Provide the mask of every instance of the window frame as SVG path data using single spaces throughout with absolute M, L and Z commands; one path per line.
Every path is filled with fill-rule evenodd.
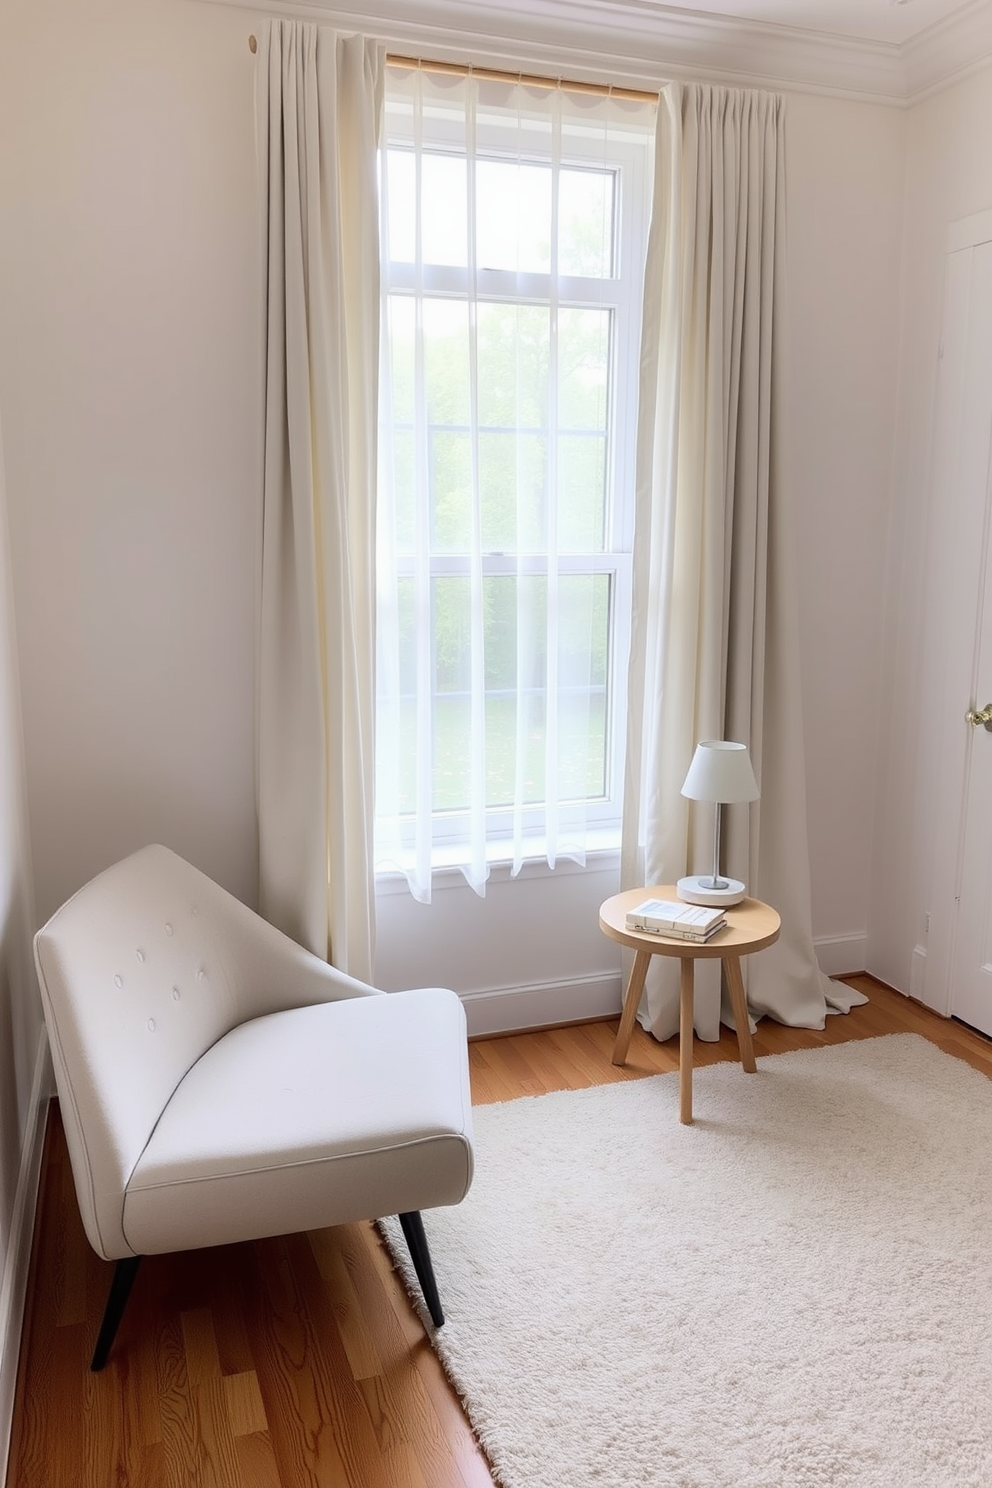
M 587 126 L 589 146 L 581 150 L 582 126 L 569 120 L 562 130 L 560 167 L 611 171 L 614 176 L 614 236 L 612 274 L 604 277 L 568 276 L 537 273 L 390 260 L 383 252 L 380 263 L 384 306 L 394 296 L 547 306 L 610 311 L 604 538 L 602 551 L 558 552 L 558 573 L 607 574 L 610 580 L 604 796 L 584 799 L 589 849 L 614 849 L 620 845 L 626 722 L 627 671 L 631 626 L 633 513 L 641 303 L 653 170 L 653 130 L 641 124 L 620 132 L 604 153 L 601 127 Z M 476 144 L 477 158 L 550 164 L 550 152 L 499 149 L 499 125 L 481 110 Z M 530 572 L 547 572 L 547 556 L 519 549 L 482 555 L 482 577 Z M 462 838 L 467 811 L 432 811 L 432 866 L 445 867 L 445 847 Z M 513 809 L 486 807 L 487 860 L 504 863 L 513 855 L 504 849 L 513 832 Z M 423 150 L 465 156 L 442 112 L 424 114 Z M 546 801 L 523 808 L 527 859 L 542 856 Z M 434 553 L 429 562 L 429 580 L 449 575 L 468 576 L 469 554 Z M 413 575 L 416 559 L 395 554 L 397 576 Z M 405 148 L 390 140 L 387 123 L 380 148 L 382 152 Z M 410 820 L 411 840 L 404 842 L 412 853 L 414 822 Z M 391 107 L 387 86 L 386 118 Z

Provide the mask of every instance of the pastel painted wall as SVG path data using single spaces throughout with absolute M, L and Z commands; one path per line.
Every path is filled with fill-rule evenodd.
M 252 99 L 254 62 L 246 43 L 259 13 L 183 0 L 5 0 L 0 23 L 0 391 L 7 432 L 7 470 L 38 912 L 42 917 L 99 868 L 147 840 L 164 840 L 251 903 L 256 883 L 252 734 L 255 540 L 258 493 L 258 318 Z M 789 99 L 790 434 L 786 468 L 796 507 L 815 927 L 831 971 L 858 969 L 864 960 L 880 645 L 880 588 L 892 447 L 905 116 L 897 109 L 797 95 Z M 519 1022 L 527 1001 L 546 1020 L 548 987 L 561 986 L 561 1017 L 616 1003 L 618 959 L 595 927 L 595 906 L 616 883 L 616 862 L 599 860 L 587 872 L 497 880 L 483 903 L 458 886 L 441 890 L 429 911 L 391 892 L 380 898 L 379 969 L 385 985 L 442 980 L 481 1000 L 494 991 Z

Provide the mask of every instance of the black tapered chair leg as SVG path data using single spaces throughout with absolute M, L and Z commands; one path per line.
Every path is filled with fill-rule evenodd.
M 444 1314 L 441 1305 L 429 1249 L 421 1215 L 417 1210 L 399 1215 L 399 1219 L 429 1314 L 435 1327 L 441 1327 L 444 1322 Z
M 141 1259 L 140 1255 L 121 1258 L 116 1263 L 106 1306 L 90 1367 L 93 1372 L 101 1371 L 107 1362 Z

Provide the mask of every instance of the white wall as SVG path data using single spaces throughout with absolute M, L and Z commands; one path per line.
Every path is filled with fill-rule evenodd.
M 246 43 L 258 13 L 175 0 L 6 0 L 0 20 L 0 396 L 7 426 L 10 517 L 22 669 L 32 832 L 40 916 L 106 863 L 151 838 L 166 841 L 251 903 L 256 883 L 252 745 L 253 613 L 258 430 L 252 58 Z M 879 679 L 877 578 L 890 453 L 903 117 L 899 110 L 795 95 L 789 102 L 791 357 L 785 375 L 795 412 L 786 468 L 797 508 L 815 926 L 831 970 L 858 969 L 864 958 L 874 708 Z M 441 890 L 430 910 L 390 893 L 380 899 L 379 970 L 384 984 L 445 981 L 484 1004 L 486 991 L 508 992 L 500 1007 L 523 1023 L 521 988 L 544 1021 L 549 984 L 565 982 L 561 1016 L 616 1005 L 619 959 L 595 927 L 595 907 L 616 884 L 616 864 L 598 861 L 589 872 L 495 880 L 484 903 L 459 886 Z
M 926 533 L 931 516 L 939 517 L 942 493 L 931 488 L 931 449 L 947 227 L 953 221 L 992 208 L 992 71 L 986 70 L 916 105 L 908 116 L 904 274 L 897 443 L 889 544 L 891 565 L 886 622 L 885 693 L 882 700 L 886 739 L 880 768 L 871 901 L 870 970 L 893 985 L 941 1005 L 927 985 L 925 954 L 928 946 L 927 915 L 947 893 L 933 880 L 939 825 L 932 812 L 939 788 L 933 746 L 938 700 L 924 680 L 926 605 L 941 601 L 931 590 L 933 575 Z M 962 715 L 970 700 L 961 698 Z
M 253 134 L 253 64 L 245 17 L 225 8 L 154 0 L 5 0 L 0 25 L 0 398 L 7 430 L 8 479 L 39 914 L 45 916 L 93 872 L 151 839 L 163 840 L 247 899 L 256 891 L 252 745 L 254 520 L 257 497 L 257 287 Z
M 389 991 L 412 985 L 454 986 L 465 1002 L 470 1032 L 493 1032 L 605 1015 L 619 1010 L 621 998 L 620 949 L 598 930 L 599 905 L 619 889 L 619 864 L 615 855 L 592 855 L 584 869 L 565 861 L 551 873 L 545 865 L 526 865 L 515 880 L 505 867 L 494 868 L 483 900 L 467 887 L 460 874 L 439 875 L 429 906 L 415 902 L 398 880 L 384 882 L 377 897 L 378 945 L 376 980 Z
M 897 379 L 905 119 L 900 110 L 798 95 L 788 103 L 788 213 L 791 355 L 784 382 L 788 416 L 786 469 L 796 514 L 814 932 L 824 969 L 834 973 L 864 969 L 878 708 L 882 661 L 880 644 Z

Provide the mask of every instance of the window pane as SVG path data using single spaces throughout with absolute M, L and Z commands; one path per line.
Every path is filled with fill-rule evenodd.
M 463 267 L 467 265 L 467 165 L 464 157 L 425 153 L 422 160 L 422 222 L 423 262 L 441 265 Z
M 433 811 L 441 812 L 468 808 L 470 796 L 471 727 L 470 700 L 471 666 L 471 587 L 468 577 L 451 576 L 435 579 L 432 586 L 434 693 L 432 701 L 434 741 L 433 776 Z
M 520 550 L 534 551 L 544 546 L 546 522 L 548 373 L 550 358 L 550 314 L 548 306 L 524 306 L 497 302 L 478 305 L 480 512 L 483 550 L 490 552 Z
M 479 159 L 476 168 L 477 261 L 480 268 L 521 272 L 548 273 L 551 266 L 551 171 L 547 166 Z
M 387 170 L 388 254 L 392 261 L 411 263 L 416 259 L 416 195 L 415 158 L 412 151 L 388 150 L 386 164 Z
M 559 273 L 567 275 L 605 278 L 613 275 L 614 211 L 614 172 L 562 169 L 559 182 Z
M 411 814 L 415 811 L 416 793 L 416 684 L 417 678 L 416 655 L 416 614 L 414 582 L 410 579 L 400 578 L 395 586 L 397 616 L 396 633 L 399 669 L 399 740 L 395 755 L 399 768 L 399 778 L 396 784 L 398 810 L 400 814 Z M 377 752 L 380 774 L 385 757 L 394 741 L 386 739 L 377 729 Z
M 606 759 L 607 701 L 605 688 L 582 695 L 560 694 L 558 745 L 559 768 L 559 800 L 563 802 L 575 800 L 598 800 L 604 798 L 606 787 Z
M 487 807 L 511 806 L 519 769 L 523 804 L 536 805 L 545 800 L 547 725 L 547 581 L 542 577 L 496 577 L 484 580 L 485 707 Z M 559 690 L 557 714 L 558 800 L 599 799 L 604 795 L 607 752 L 607 653 L 609 630 L 609 577 L 605 575 L 567 575 L 559 580 Z M 466 577 L 445 577 L 433 583 L 435 655 L 433 807 L 438 812 L 467 809 L 470 787 L 469 620 L 470 586 Z M 411 815 L 415 806 L 416 710 L 416 617 L 414 581 L 403 579 L 398 582 L 400 687 L 399 811 Z M 515 689 L 520 664 L 520 690 Z
M 486 804 L 491 808 L 512 806 L 517 785 L 524 805 L 538 805 L 546 799 L 549 698 L 548 633 L 548 582 L 545 576 L 492 576 L 483 580 L 483 605 Z M 610 614 L 610 577 L 605 574 L 562 575 L 558 582 L 557 690 L 551 705 L 556 726 L 557 797 L 559 801 L 602 798 L 606 788 L 607 736 L 607 666 Z M 449 576 L 433 581 L 433 601 L 435 636 L 434 753 L 434 810 L 465 810 L 469 804 L 471 587 L 468 578 Z
M 464 157 L 426 152 L 421 157 L 422 222 L 422 262 L 457 267 L 467 266 L 467 166 Z M 412 150 L 390 149 L 387 160 L 388 253 L 391 260 L 400 263 L 416 262 L 416 157 Z
M 558 399 L 559 413 L 558 484 L 559 542 L 563 551 L 603 551 L 606 540 L 607 488 L 606 468 L 608 413 L 608 384 L 612 327 L 611 312 L 591 309 L 564 308 L 559 312 Z
M 482 430 L 479 439 L 479 460 L 482 548 L 486 553 L 525 552 L 541 551 L 544 542 L 547 478 L 547 439 L 544 433 L 530 434 L 511 430 Z
M 430 444 L 430 483 L 433 518 L 431 537 L 432 550 L 437 553 L 466 553 L 471 545 L 472 515 L 471 442 L 468 430 L 442 429 L 432 427 L 429 432 Z
M 559 800 L 602 798 L 606 790 L 608 708 L 607 695 L 610 613 L 610 576 L 605 574 L 579 574 L 562 576 L 559 582 L 559 707 L 558 728 Z
M 412 297 L 392 295 L 388 302 L 389 361 L 391 374 L 390 391 L 393 419 L 399 424 L 412 426 L 414 417 L 415 339 L 415 304 Z
M 610 580 L 609 574 L 566 574 L 559 578 L 558 614 L 559 624 L 559 685 L 572 689 L 605 687 L 607 676 L 609 637 Z
M 465 301 L 425 299 L 423 305 L 424 352 L 428 477 L 431 506 L 431 545 L 435 552 L 467 552 L 471 531 L 471 475 L 469 341 L 469 309 Z
M 460 576 L 448 576 L 435 579 L 432 586 L 434 661 L 434 685 L 436 694 L 467 694 L 471 680 L 471 592 L 469 578 Z
M 427 415 L 429 422 L 436 425 L 468 427 L 470 418 L 469 343 L 469 307 L 465 301 L 434 298 L 423 300 L 423 325 Z
M 547 305 L 531 306 L 497 301 L 479 303 L 478 308 L 479 383 L 479 416 L 483 425 L 543 429 L 547 419 L 547 397 L 550 348 L 550 311 Z
M 552 190 L 554 177 L 550 166 L 479 159 L 476 170 L 477 261 L 480 268 L 519 272 L 548 273 L 551 268 Z M 614 214 L 614 172 L 563 168 L 558 175 L 558 273 L 590 277 L 610 277 L 613 272 Z M 463 264 L 462 258 L 438 258 L 437 262 Z M 456 199 L 461 209 L 464 199 L 460 182 Z
M 594 309 L 562 308 L 559 313 L 559 423 L 564 428 L 603 431 L 607 428 L 607 397 L 611 327 L 610 311 Z
M 416 545 L 415 450 L 413 428 L 394 427 L 392 440 L 385 440 L 383 475 L 388 471 L 392 486 L 394 505 L 393 539 L 397 554 L 412 555 Z
M 605 550 L 605 524 L 606 440 L 604 436 L 566 433 L 558 435 L 558 547 L 564 554 Z
M 411 298 L 391 296 L 388 303 L 387 333 L 389 350 L 388 363 L 390 380 L 388 386 L 389 406 L 382 411 L 391 415 L 392 427 L 382 422 L 379 459 L 382 477 L 391 487 L 394 503 L 393 539 L 398 553 L 413 553 L 415 543 L 415 521 L 414 388 L 415 370 L 414 347 L 415 305 Z
M 471 727 L 470 704 L 468 694 L 437 695 L 434 700 L 434 813 L 467 810 L 470 794 Z

